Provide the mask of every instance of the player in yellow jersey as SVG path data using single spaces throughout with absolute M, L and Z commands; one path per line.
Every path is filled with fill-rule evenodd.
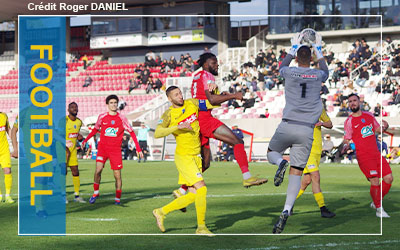
M 7 138 L 7 133 L 11 138 L 10 132 L 10 128 L 8 118 L 6 114 L 1 112 L 0 113 L 0 164 L 4 174 L 5 191 L 6 191 L 5 195 L 5 199 L 4 201 L 7 203 L 14 203 L 14 201 L 10 196 L 12 184 L 11 161 L 9 146 L 9 144 Z M 3 196 L 0 189 L 0 202 L 2 202 L 3 201 Z
M 83 124 L 81 120 L 77 117 L 78 111 L 78 106 L 76 102 L 71 102 L 68 106 L 68 116 L 66 116 L 66 138 L 67 144 L 66 148 L 67 152 L 67 165 L 71 170 L 73 178 L 74 194 L 75 196 L 74 201 L 80 203 L 87 203 L 80 196 L 80 181 L 78 165 L 77 150 L 76 145 L 78 140 L 83 140 L 82 135 L 78 133 Z
M 333 126 L 331 121 L 324 108 L 319 120 L 314 129 L 313 138 L 314 138 L 310 155 L 307 163 L 305 168 L 303 172 L 303 178 L 301 183 L 301 187 L 296 199 L 298 199 L 304 192 L 310 183 L 312 183 L 312 190 L 316 201 L 319 207 L 321 212 L 321 216 L 325 218 L 330 218 L 335 216 L 335 213 L 329 211 L 325 205 L 324 198 L 320 186 L 320 179 L 319 166 L 321 158 L 322 148 L 322 143 L 321 126 L 331 129 Z M 291 213 L 293 213 L 293 207 Z
M 172 105 L 163 115 L 155 131 L 155 137 L 158 138 L 167 136 L 172 133 L 176 139 L 175 163 L 179 174 L 179 184 L 186 184 L 189 188 L 189 192 L 181 196 L 164 206 L 153 210 L 153 214 L 156 219 L 159 229 L 165 233 L 164 223 L 164 219 L 167 214 L 171 212 L 185 207 L 194 202 L 196 209 L 198 227 L 195 234 L 214 236 L 207 228 L 205 224 L 206 202 L 207 188 L 202 175 L 202 161 L 200 155 L 201 146 L 199 133 L 200 129 L 198 119 L 198 107 L 193 100 L 184 100 L 181 92 L 179 88 L 175 86 L 171 86 L 166 91 L 167 96 Z

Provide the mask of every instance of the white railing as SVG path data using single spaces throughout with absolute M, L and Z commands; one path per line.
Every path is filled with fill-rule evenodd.
M 246 46 L 247 52 L 246 50 L 247 56 L 246 54 L 247 61 L 251 59 L 249 58 L 253 55 L 255 59 L 257 55 L 260 50 L 266 51 L 266 50 L 272 46 L 267 43 L 267 40 L 268 28 L 262 29 L 259 33 L 252 37 L 247 41 L 246 42 Z
M 396 42 L 398 41 L 392 41 L 392 43 L 385 45 L 382 52 L 380 51 L 380 47 L 378 48 L 378 52 L 369 59 L 360 65 L 352 71 L 351 71 L 349 75 L 351 80 L 353 80 L 358 77 L 359 73 L 360 75 L 360 71 L 364 66 L 368 66 L 371 61 L 376 58 L 381 56 L 382 55 L 387 54 L 391 59 L 390 52 L 390 47 L 398 43 Z

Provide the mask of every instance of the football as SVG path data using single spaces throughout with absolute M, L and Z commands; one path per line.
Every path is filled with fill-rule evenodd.
M 304 44 L 311 45 L 316 42 L 316 31 L 310 28 L 306 28 L 301 31 L 301 33 L 303 36 L 301 43 Z

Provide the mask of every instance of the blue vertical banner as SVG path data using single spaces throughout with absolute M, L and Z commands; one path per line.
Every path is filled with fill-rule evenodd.
M 65 91 L 66 77 L 66 17 L 27 17 L 19 16 L 19 114 L 20 140 L 19 149 L 20 153 L 19 170 L 19 235 L 65 235 L 66 228 L 65 174 L 66 170 L 65 125 L 65 111 L 66 95 Z

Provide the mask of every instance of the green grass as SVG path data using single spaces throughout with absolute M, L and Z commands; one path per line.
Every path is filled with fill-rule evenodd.
M 196 228 L 196 217 L 194 205 L 189 206 L 187 214 L 178 211 L 170 213 L 165 221 L 166 231 L 163 235 L 129 236 L 89 236 L 37 237 L 17 236 L 17 205 L 0 204 L 0 249 L 19 249 L 23 248 L 36 249 L 111 249 L 115 248 L 124 249 L 312 249 L 395 249 L 400 242 L 399 237 L 400 215 L 399 211 L 400 185 L 396 178 L 400 172 L 399 166 L 395 164 L 392 168 L 395 180 L 390 193 L 385 197 L 384 208 L 392 217 L 383 221 L 383 236 L 337 236 L 333 235 L 319 236 L 279 235 L 247 236 L 218 236 L 214 238 L 191 236 L 167 235 L 172 234 L 193 234 Z M 151 212 L 155 208 L 163 206 L 172 200 L 171 191 L 177 188 L 177 172 L 173 162 L 149 162 L 140 164 L 134 161 L 124 162 L 122 206 L 115 206 L 113 201 L 115 189 L 113 176 L 108 164 L 103 172 L 100 188 L 101 196 L 94 205 L 73 203 L 73 187 L 70 172 L 67 178 L 67 188 L 69 203 L 67 207 L 67 234 L 160 234 Z M 277 167 L 264 163 L 251 163 L 251 173 L 269 177 L 270 182 L 262 186 L 244 189 L 239 168 L 233 163 L 212 163 L 211 167 L 204 175 L 208 190 L 206 222 L 210 230 L 217 234 L 269 234 L 283 207 L 287 185 L 287 177 L 280 187 L 273 186 L 273 176 Z M 380 221 L 375 215 L 375 211 L 370 208 L 369 185 L 356 165 L 323 164 L 321 168 L 321 185 L 328 208 L 338 215 L 331 219 L 321 218 L 318 208 L 309 187 L 304 195 L 295 203 L 295 215 L 289 218 L 284 233 L 289 234 L 380 234 Z M 94 161 L 80 161 L 81 187 L 82 196 L 87 200 L 92 192 Z M 17 189 L 17 163 L 13 161 L 14 181 L 13 194 Z M 0 177 L 0 187 L 4 190 L 3 178 Z

